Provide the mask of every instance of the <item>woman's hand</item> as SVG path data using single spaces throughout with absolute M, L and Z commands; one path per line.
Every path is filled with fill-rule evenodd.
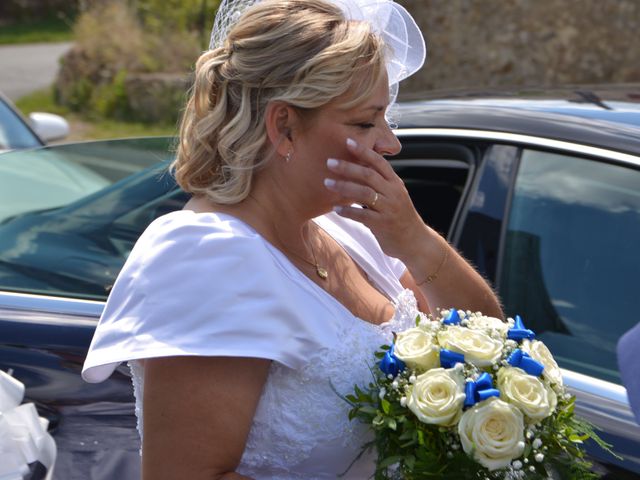
M 404 184 L 384 157 L 373 150 L 348 139 L 347 147 L 354 160 L 330 159 L 326 162 L 328 169 L 336 174 L 336 178 L 325 179 L 325 187 L 341 195 L 340 205 L 336 206 L 336 211 L 342 216 L 361 222 L 372 231 L 386 254 L 403 260 L 419 253 L 411 248 L 419 237 L 429 236 L 430 233 L 415 208 Z M 368 207 L 362 208 L 350 206 L 354 203 Z
M 326 187 L 342 196 L 336 210 L 340 215 L 360 222 L 368 227 L 376 237 L 385 254 L 402 260 L 408 270 L 401 280 L 404 287 L 413 289 L 422 307 L 432 311 L 438 308 L 459 308 L 482 312 L 487 315 L 503 318 L 499 301 L 491 288 L 478 272 L 448 244 L 446 240 L 424 223 L 415 208 L 402 180 L 396 175 L 391 166 L 382 155 L 351 140 L 347 140 L 347 147 L 354 160 L 350 161 L 334 159 L 327 160 L 327 167 L 337 177 L 324 180 Z M 368 208 L 351 207 L 352 203 L 362 204 Z

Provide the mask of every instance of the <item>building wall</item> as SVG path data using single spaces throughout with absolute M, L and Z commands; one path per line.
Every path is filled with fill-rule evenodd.
M 640 0 L 397 0 L 415 17 L 427 40 L 428 60 L 423 70 L 405 82 L 401 92 L 429 89 L 482 89 L 496 87 L 540 86 L 570 84 L 624 83 L 640 81 Z

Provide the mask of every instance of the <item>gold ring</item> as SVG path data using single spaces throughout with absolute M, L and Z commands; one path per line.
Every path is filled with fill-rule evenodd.
M 374 198 L 370 205 L 370 208 L 374 208 L 379 198 L 379 193 L 375 191 L 374 192 Z

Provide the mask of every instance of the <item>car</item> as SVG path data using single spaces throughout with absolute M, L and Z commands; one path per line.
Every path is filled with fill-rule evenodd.
M 17 149 L 33 148 L 40 147 L 49 142 L 63 139 L 69 135 L 69 125 L 63 117 L 54 114 L 42 112 L 34 112 L 29 115 L 28 119 L 23 117 L 9 99 L 0 93 L 0 152 Z
M 600 434 L 623 459 L 586 445 L 596 470 L 609 480 L 637 479 L 640 473 L 640 426 L 636 424 L 615 361 L 616 340 L 638 321 L 636 302 L 640 256 L 636 252 L 640 239 L 640 88 L 625 86 L 601 92 L 588 89 L 492 95 L 464 95 L 408 101 L 399 105 L 396 131 L 404 149 L 388 160 L 403 180 L 420 214 L 478 268 L 500 294 L 507 316 L 519 314 L 550 348 L 563 371 L 564 382 L 577 397 L 577 412 L 600 428 Z M 19 173 L 18 164 L 30 170 L 31 188 L 15 188 L 0 203 L 0 369 L 9 370 L 27 386 L 27 400 L 36 403 L 40 414 L 48 419 L 59 448 L 54 479 L 136 478 L 139 473 L 139 449 L 129 369 L 123 364 L 104 384 L 85 384 L 80 377 L 82 364 L 105 300 L 122 265 L 139 235 L 156 217 L 181 208 L 188 198 L 167 172 L 175 139 L 147 138 L 65 145 L 0 154 L 0 196 L 4 195 L 3 176 Z M 56 167 L 58 174 L 37 170 Z M 70 191 L 59 192 L 60 182 Z

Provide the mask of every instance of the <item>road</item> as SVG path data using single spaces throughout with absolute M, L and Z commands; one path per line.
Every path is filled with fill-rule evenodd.
M 62 43 L 43 43 L 0 46 L 0 91 L 14 101 L 24 95 L 49 86 L 53 83 L 58 70 L 59 60 L 73 45 L 69 42 Z

